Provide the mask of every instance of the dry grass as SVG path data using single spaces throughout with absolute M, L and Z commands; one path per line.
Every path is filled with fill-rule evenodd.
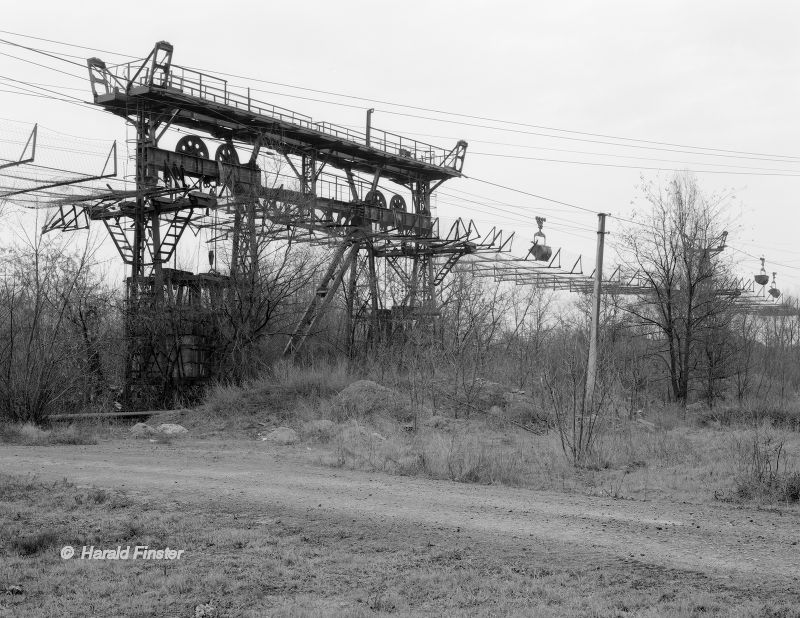
M 219 384 L 211 388 L 203 405 L 177 419 L 196 435 L 207 437 L 224 435 L 240 437 L 245 436 L 253 437 L 266 427 L 287 424 L 300 425 L 302 422 L 328 416 L 327 409 L 329 400 L 356 379 L 349 373 L 346 364 L 328 365 L 299 369 L 286 362 L 276 363 L 268 375 L 240 386 Z
M 645 425 L 635 421 L 622 420 L 603 426 L 585 467 L 576 469 L 564 458 L 556 431 L 537 436 L 503 425 L 492 419 L 450 420 L 446 422 L 423 423 L 415 433 L 406 432 L 398 425 L 364 423 L 344 425 L 333 439 L 334 451 L 322 459 L 330 465 L 467 482 L 501 484 L 539 489 L 550 489 L 646 500 L 654 498 L 697 501 L 726 500 L 754 500 L 761 503 L 797 501 L 800 464 L 800 435 L 764 426 L 756 429 Z M 745 447 L 766 430 L 779 437 L 782 444 L 780 481 L 764 481 L 778 491 L 742 491 L 743 475 L 753 454 Z
M 105 433 L 106 426 L 102 424 L 83 423 L 66 425 L 59 425 L 47 430 L 30 423 L 21 424 L 15 423 L 0 423 L 0 442 L 25 445 L 77 445 L 96 444 L 100 435 Z
M 473 411 L 468 418 L 436 415 L 430 407 L 410 398 L 397 374 L 385 376 L 391 387 L 366 380 L 357 380 L 345 365 L 319 366 L 305 369 L 279 363 L 270 376 L 241 387 L 216 387 L 203 408 L 186 420 L 195 435 L 241 434 L 251 437 L 279 425 L 290 425 L 309 443 L 331 445 L 319 458 L 328 465 L 477 483 L 495 483 L 539 489 L 551 489 L 646 500 L 654 498 L 700 501 L 717 500 L 749 500 L 763 503 L 796 501 L 800 486 L 800 435 L 792 430 L 792 410 L 778 414 L 774 405 L 764 403 L 735 409 L 691 410 L 667 406 L 651 409 L 647 417 L 634 420 L 609 416 L 601 423 L 590 455 L 579 470 L 573 467 L 563 455 L 558 434 L 553 429 L 538 435 L 523 431 L 509 421 L 536 416 L 535 426 L 542 429 L 547 415 L 530 407 L 533 403 L 522 396 L 524 415 L 516 402 L 493 410 L 509 420 Z M 753 436 L 766 431 L 781 438 L 781 479 L 760 480 L 745 470 L 752 457 Z M 322 431 L 313 424 L 319 420 L 327 423 Z
M 42 484 L 33 479 L 0 475 L 0 589 L 22 589 L 22 594 L 0 594 L 0 616 L 98 615 L 103 616 L 195 616 L 199 606 L 209 616 L 281 616 L 463 615 L 476 616 L 525 615 L 548 616 L 714 616 L 793 615 L 793 592 L 762 582 L 720 583 L 698 574 L 609 557 L 589 555 L 574 547 L 468 536 L 449 529 L 421 529 L 411 524 L 381 522 L 263 504 L 235 501 L 190 503 L 163 495 L 132 498 L 113 490 L 81 489 L 65 482 Z M 167 565 L 142 561 L 103 562 L 74 559 L 64 562 L 58 554 L 61 545 L 108 547 L 133 544 L 186 548 L 184 559 Z

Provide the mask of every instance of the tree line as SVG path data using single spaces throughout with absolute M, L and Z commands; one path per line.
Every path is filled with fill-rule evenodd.
M 635 295 L 605 294 L 602 302 L 598 405 L 619 415 L 635 416 L 640 409 L 670 401 L 683 406 L 699 400 L 712 410 L 724 403 L 741 407 L 758 400 L 778 407 L 790 404 L 800 386 L 800 316 L 795 300 L 783 298 L 769 314 L 742 309 L 732 286 L 734 271 L 727 248 L 724 217 L 731 195 L 706 195 L 694 177 L 681 173 L 663 184 L 644 184 L 635 217 L 614 240 L 619 259 L 639 272 L 647 290 Z M 590 298 L 483 278 L 463 259 L 438 289 L 438 315 L 419 319 L 393 317 L 373 333 L 374 323 L 359 298 L 341 298 L 318 327 L 298 362 L 344 359 L 354 366 L 402 378 L 410 393 L 428 405 L 442 406 L 465 416 L 480 410 L 492 383 L 519 390 L 559 422 L 585 421 L 589 433 L 593 422 L 580 407 L 585 376 Z M 120 399 L 124 379 L 126 306 L 122 289 L 109 280 L 96 263 L 92 241 L 77 249 L 63 236 L 22 235 L 23 241 L 0 252 L 0 327 L 5 345 L 0 348 L 0 413 L 9 420 L 39 422 L 58 410 L 111 409 Z M 231 279 L 227 300 L 214 316 L 216 380 L 240 384 L 268 370 L 315 290 L 315 274 L 324 264 L 325 252 L 306 244 L 263 241 L 252 247 L 253 259 Z M 192 402 L 172 379 L 171 368 L 159 386 L 158 406 Z M 401 285 L 388 272 L 384 284 L 388 290 Z M 345 319 L 346 307 L 356 307 L 356 319 Z M 343 285 L 345 295 L 362 293 Z M 157 331 L 158 316 L 148 316 Z

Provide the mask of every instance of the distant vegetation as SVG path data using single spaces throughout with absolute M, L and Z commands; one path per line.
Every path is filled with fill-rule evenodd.
M 742 311 L 723 290 L 733 273 L 726 257 L 723 213 L 727 196 L 706 196 L 691 176 L 678 176 L 663 186 L 645 185 L 636 220 L 614 241 L 621 257 L 642 271 L 651 290 L 638 296 L 603 296 L 597 406 L 585 411 L 582 400 L 586 369 L 589 298 L 481 278 L 466 267 L 456 267 L 439 288 L 439 316 L 384 324 L 377 332 L 367 315 L 365 298 L 339 297 L 293 363 L 279 358 L 304 299 L 314 293 L 312 265 L 323 256 L 317 249 L 284 247 L 267 260 L 247 294 L 250 304 L 228 313 L 226 360 L 205 392 L 185 391 L 172 384 L 167 405 L 203 405 L 207 418 L 235 418 L 267 409 L 288 423 L 325 418 L 339 423 L 367 424 L 380 435 L 376 419 L 390 417 L 402 439 L 384 435 L 365 460 L 360 430 L 337 433 L 340 465 L 371 466 L 404 474 L 421 473 L 458 480 L 528 484 L 532 465 L 551 471 L 559 466 L 544 461 L 554 452 L 578 469 L 625 469 L 628 483 L 644 465 L 696 458 L 701 465 L 709 454 L 677 425 L 729 429 L 739 458 L 738 495 L 797 499 L 800 483 L 795 467 L 794 434 L 800 427 L 800 314 L 794 299 L 784 299 L 770 315 Z M 93 261 L 92 246 L 76 249 L 57 236 L 35 237 L 0 254 L 0 329 L 5 344 L 0 350 L 0 417 L 17 429 L 3 431 L 6 441 L 36 442 L 22 423 L 42 424 L 54 412 L 111 410 L 120 400 L 123 366 L 122 293 L 103 278 Z M 336 402 L 337 393 L 361 377 L 388 388 L 403 401 L 390 412 L 369 414 L 358 401 Z M 496 446 L 457 423 L 478 421 L 517 435 Z M 355 319 L 345 319 L 345 307 L 354 307 Z

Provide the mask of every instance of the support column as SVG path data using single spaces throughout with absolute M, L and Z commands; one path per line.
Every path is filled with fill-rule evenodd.
M 371 301 L 371 320 L 368 340 L 370 344 L 374 344 L 380 341 L 379 323 L 378 316 L 379 307 L 378 298 L 378 288 L 374 248 L 369 245 L 368 250 L 369 282 Z
M 144 275 L 144 256 L 146 239 L 145 232 L 145 213 L 146 203 L 145 192 L 147 181 L 147 175 L 145 154 L 149 135 L 148 119 L 143 107 L 139 105 L 136 112 L 135 128 L 136 132 L 136 170 L 135 174 L 136 192 L 135 210 L 133 216 L 133 225 L 134 229 L 130 275 L 125 292 L 125 313 L 123 321 L 124 329 L 123 335 L 126 347 L 124 384 L 123 389 L 123 400 L 126 407 L 131 405 L 131 386 L 135 377 L 134 362 L 137 352 L 141 362 L 147 362 L 143 357 L 143 351 L 137 349 L 137 343 L 134 339 L 136 330 L 134 321 L 141 308 L 142 279 Z
M 348 355 L 352 355 L 354 346 L 354 318 L 355 298 L 357 278 L 358 252 L 356 252 L 354 258 L 350 264 L 350 268 L 346 301 L 346 313 L 345 326 L 346 330 L 345 337 L 345 342 L 348 353 Z
M 599 344 L 599 330 L 603 261 L 606 213 L 598 213 L 597 251 L 592 308 L 587 369 L 583 407 L 583 415 L 594 414 L 596 377 L 597 373 L 597 360 Z

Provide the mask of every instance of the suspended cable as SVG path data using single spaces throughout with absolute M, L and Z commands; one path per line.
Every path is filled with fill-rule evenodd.
M 779 170 L 775 172 L 753 172 L 718 170 L 703 170 L 680 168 L 656 167 L 596 162 L 575 161 L 567 160 L 513 155 L 494 153 L 471 152 L 471 155 L 486 156 L 522 160 L 528 160 L 590 166 L 620 168 L 661 171 L 672 171 L 676 172 L 689 171 L 700 173 L 709 173 L 739 175 L 795 177 L 800 176 L 800 172 L 796 173 L 781 173 L 788 170 Z M 723 165 L 721 164 L 706 163 L 712 165 Z M 735 167 L 744 167 L 742 166 L 732 166 Z
M 711 153 L 765 157 L 780 159 L 800 160 L 800 156 L 775 154 L 700 146 L 622 136 L 561 128 L 443 110 L 394 102 L 390 101 L 301 86 L 220 71 L 213 71 L 214 74 L 255 82 L 271 84 L 293 89 L 372 103 L 376 103 L 433 113 L 516 126 L 598 138 L 669 147 L 688 149 L 696 151 L 709 151 L 705 153 L 692 153 L 716 156 Z M 129 54 L 98 49 L 90 47 L 8 31 L 1 31 L 20 37 L 46 41 L 61 45 L 101 52 L 129 58 L 136 58 Z M 36 52 L 51 55 L 41 50 L 24 46 L 16 43 L 0 39 L 0 41 Z M 629 144 L 611 143 L 610 145 L 625 147 L 641 147 L 658 150 L 664 149 L 650 146 L 636 146 Z M 380 110 L 384 113 L 399 115 L 407 115 L 399 112 L 388 110 Z M 447 122 L 441 119 L 408 115 L 411 117 Z M 559 139 L 577 139 L 554 135 L 542 135 Z M 493 130 L 511 130 L 500 127 L 481 126 Z M 205 69 L 188 66 L 189 69 L 207 72 L 212 72 Z M 273 93 L 280 96 L 296 97 L 296 95 Z M 53 55 L 51 56 L 66 62 L 72 62 Z M 595 142 L 595 140 L 578 139 L 579 141 Z M 71 63 L 80 66 L 84 66 L 73 62 Z M 321 101 L 335 104 L 335 102 Z
M 597 214 L 597 211 L 584 207 L 572 204 L 523 190 L 514 188 L 509 186 L 474 177 L 464 175 L 464 177 L 470 180 L 525 195 L 549 202 L 558 204 L 583 211 Z
M 114 52 L 102 49 L 64 42 L 51 39 L 4 30 L 0 30 L 0 33 L 13 35 L 25 38 L 43 41 L 52 43 L 64 46 L 82 49 L 126 57 L 133 59 L 136 57 L 127 54 L 123 54 L 119 52 Z
M 63 57 L 66 54 L 62 54 L 61 56 L 50 53 L 43 50 L 30 47 L 0 38 L 0 43 L 14 46 L 58 60 L 70 64 L 83 68 L 86 68 L 86 64 L 73 61 Z
M 63 74 L 78 79 L 85 80 L 85 77 L 76 75 L 56 68 L 51 66 L 35 62 L 31 60 L 12 55 L 4 52 L 0 52 L 0 55 L 15 59 L 24 62 L 37 66 Z

